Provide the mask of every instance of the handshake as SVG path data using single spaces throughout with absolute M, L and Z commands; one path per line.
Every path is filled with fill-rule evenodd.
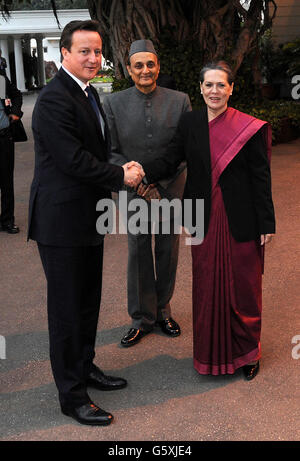
M 124 171 L 124 184 L 127 186 L 133 187 L 135 188 L 140 184 L 142 180 L 145 175 L 142 165 L 135 161 L 130 161 L 122 166 L 122 167 Z
M 145 175 L 142 165 L 135 161 L 130 161 L 122 166 L 124 170 L 124 185 L 132 187 L 136 190 L 137 194 L 144 198 L 145 200 L 150 201 L 154 199 L 162 200 L 160 194 L 157 188 L 152 184 L 146 186 L 140 183 Z

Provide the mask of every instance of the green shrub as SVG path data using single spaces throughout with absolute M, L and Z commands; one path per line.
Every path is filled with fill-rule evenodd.
M 283 121 L 290 120 L 291 127 L 294 133 L 300 135 L 300 103 L 295 101 L 278 100 L 268 101 L 270 100 L 255 101 L 246 103 L 242 102 L 235 104 L 234 107 L 239 110 L 262 120 L 269 122 L 272 128 L 272 140 L 274 144 L 281 142 Z
M 91 83 L 112 83 L 114 81 L 113 77 L 107 76 L 96 76 L 95 78 L 91 80 Z
M 300 37 L 295 39 L 292 41 L 276 45 L 272 38 L 272 30 L 268 30 L 261 38 L 259 43 L 260 51 L 260 57 L 263 76 L 266 78 L 267 82 L 272 83 L 284 80 L 300 73 Z
M 194 41 L 188 41 L 177 44 L 174 40 L 170 40 L 166 34 L 158 50 L 160 58 L 161 72 L 172 76 L 176 83 L 177 90 L 182 91 L 189 94 L 190 99 L 193 106 L 201 104 L 202 100 L 199 85 L 199 76 L 203 60 L 203 53 L 198 43 Z
M 130 81 L 128 77 L 128 79 L 124 78 L 125 79 L 119 79 L 119 80 L 114 78 L 112 86 L 112 91 L 115 92 L 119 91 L 124 90 L 130 87 Z

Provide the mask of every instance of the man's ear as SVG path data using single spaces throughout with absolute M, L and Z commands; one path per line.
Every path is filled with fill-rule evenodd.
M 127 70 L 130 76 L 131 76 L 131 69 L 130 65 L 125 66 L 127 67 Z
M 69 52 L 67 49 L 68 48 L 62 47 L 61 50 L 61 55 L 63 60 L 66 58 Z

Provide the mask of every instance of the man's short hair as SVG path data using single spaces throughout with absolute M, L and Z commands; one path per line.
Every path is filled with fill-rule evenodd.
M 101 38 L 100 31 L 100 26 L 98 21 L 94 20 L 87 20 L 83 21 L 79 20 L 75 20 L 68 23 L 64 28 L 61 35 L 60 42 L 59 47 L 60 45 L 60 52 L 64 47 L 69 51 L 71 50 L 73 33 L 79 30 L 94 31 L 98 33 Z

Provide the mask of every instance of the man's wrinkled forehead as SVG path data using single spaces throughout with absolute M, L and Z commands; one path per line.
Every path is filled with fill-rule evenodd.
M 156 55 L 154 53 L 146 52 L 141 52 L 133 54 L 130 58 L 130 64 L 133 65 L 137 64 L 137 63 L 142 64 L 149 63 L 147 62 L 152 62 L 156 64 L 158 63 L 158 59 Z

